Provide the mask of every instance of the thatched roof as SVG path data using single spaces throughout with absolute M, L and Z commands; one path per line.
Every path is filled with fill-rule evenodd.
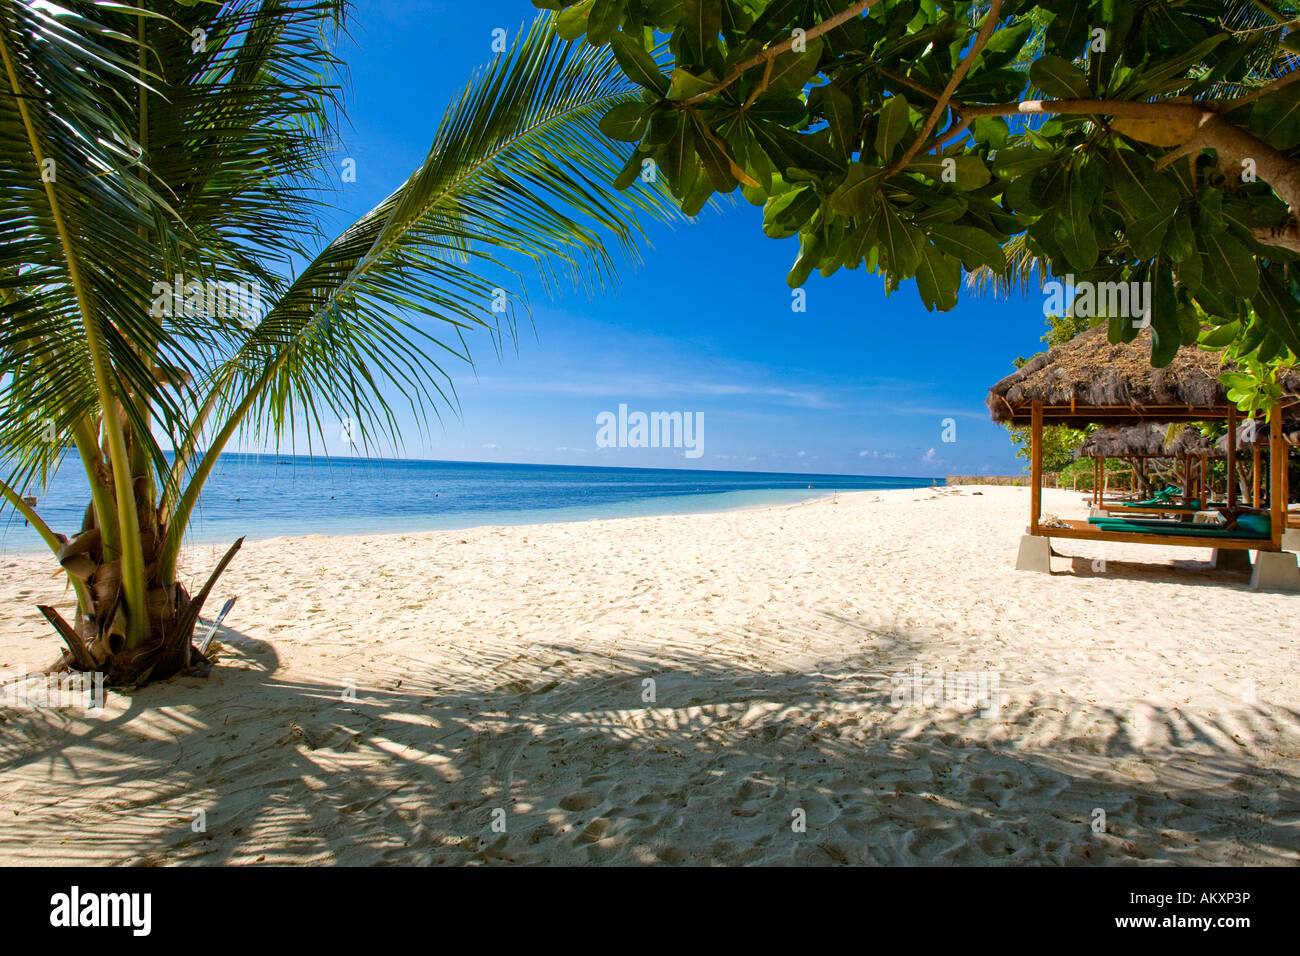
M 1267 449 L 1270 443 L 1270 433 L 1269 424 L 1262 420 L 1247 419 L 1237 427 L 1237 448 L 1242 449 L 1250 449 L 1252 445 L 1257 443 Z M 1286 417 L 1283 421 L 1284 441 L 1290 445 L 1300 445 L 1300 417 L 1296 418 Z M 1223 435 L 1216 442 L 1216 448 L 1222 452 L 1227 452 L 1227 436 Z
M 1180 349 L 1168 367 L 1150 367 L 1151 333 L 1145 329 L 1129 344 L 1110 344 L 1104 324 L 1089 330 L 1035 358 L 991 388 L 987 401 L 994 421 L 1002 424 L 1029 425 L 1033 401 L 1042 402 L 1045 423 L 1081 427 L 1090 423 L 1117 425 L 1146 421 L 1190 421 L 1225 417 L 1228 406 L 1226 392 L 1217 377 L 1234 366 L 1222 361 L 1222 353 L 1189 346 Z M 1288 370 L 1280 384 L 1290 394 L 1300 394 L 1300 371 Z
M 1188 455 L 1217 457 L 1219 453 L 1212 439 L 1206 437 L 1193 425 L 1189 424 L 1178 429 L 1177 433 L 1169 440 L 1165 442 L 1165 452 L 1174 457 L 1180 457 Z
M 1088 437 L 1076 452 L 1076 457 L 1145 458 L 1173 458 L 1188 455 L 1219 455 L 1213 444 L 1191 425 L 1179 426 L 1171 440 L 1166 441 L 1171 427 L 1168 423 L 1143 422 L 1138 424 L 1100 430 Z
M 1135 425 L 1103 429 L 1088 437 L 1077 450 L 1076 457 L 1157 457 L 1162 451 L 1167 426 L 1155 423 L 1142 423 Z

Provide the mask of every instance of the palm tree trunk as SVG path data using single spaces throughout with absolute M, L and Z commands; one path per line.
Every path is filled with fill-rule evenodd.
M 55 666 L 56 670 L 89 669 L 103 672 L 106 686 L 136 686 L 182 673 L 206 673 L 208 664 L 191 642 L 202 603 L 242 540 L 230 550 L 197 597 L 192 597 L 179 581 L 166 582 L 160 556 L 167 531 L 156 505 L 152 477 L 147 472 L 133 476 L 134 513 L 119 516 L 123 524 L 133 521 L 140 538 L 145 566 L 145 600 L 143 608 L 130 607 L 124 594 L 121 556 L 110 556 L 105 550 L 95 502 L 87 507 L 81 531 L 60 549 L 59 560 L 68 573 L 84 583 L 89 606 L 79 606 L 73 628 L 80 648 L 71 648 Z M 133 616 L 141 615 L 147 639 L 134 646 L 127 646 Z

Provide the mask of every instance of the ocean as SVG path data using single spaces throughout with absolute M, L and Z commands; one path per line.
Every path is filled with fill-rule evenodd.
M 667 469 L 646 469 L 415 460 L 337 458 L 256 454 L 223 455 L 208 482 L 189 532 L 189 541 L 200 543 L 310 534 L 355 534 L 417 531 L 653 515 L 699 513 L 807 500 L 840 491 L 929 486 L 934 479 Z M 79 529 L 89 497 L 87 482 L 76 461 L 69 461 L 43 493 L 37 488 L 38 510 L 56 532 L 71 533 Z M 42 550 L 45 544 L 7 507 L 0 522 L 0 550 Z

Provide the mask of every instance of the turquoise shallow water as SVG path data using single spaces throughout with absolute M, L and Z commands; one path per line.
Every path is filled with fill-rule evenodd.
M 193 542 L 226 541 L 243 535 L 253 539 L 287 535 L 380 533 L 715 511 L 779 503 L 793 503 L 839 491 L 928 486 L 933 479 L 658 469 L 640 469 L 402 460 L 327 459 L 278 455 L 224 455 L 205 488 L 200 511 L 188 531 Z M 88 497 L 87 481 L 72 461 L 45 490 L 28 489 L 40 498 L 39 511 L 56 531 L 71 532 L 79 528 Z M 0 520 L 0 550 L 42 550 L 40 539 L 8 510 Z

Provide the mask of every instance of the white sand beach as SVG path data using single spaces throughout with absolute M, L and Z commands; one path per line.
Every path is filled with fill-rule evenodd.
M 802 505 L 725 513 L 399 535 L 278 539 L 245 544 L 205 610 L 239 596 L 220 633 L 221 661 L 208 679 L 180 678 L 126 695 L 110 692 L 102 717 L 66 710 L 0 710 L 0 864 L 338 863 L 1039 864 L 1294 864 L 1300 861 L 1300 596 L 1251 592 L 1246 574 L 1208 571 L 1208 550 L 1058 541 L 1053 576 L 1012 570 L 1030 493 L 1021 487 L 848 493 Z M 60 644 L 34 605 L 69 602 L 48 558 L 0 556 L 0 667 L 38 669 L 55 658 Z M 997 686 L 1001 699 L 985 711 L 971 698 L 916 707 L 893 699 L 919 667 L 922 677 Z M 1085 517 L 1080 493 L 1046 490 L 1044 512 Z M 184 565 L 200 581 L 223 548 L 191 548 Z

